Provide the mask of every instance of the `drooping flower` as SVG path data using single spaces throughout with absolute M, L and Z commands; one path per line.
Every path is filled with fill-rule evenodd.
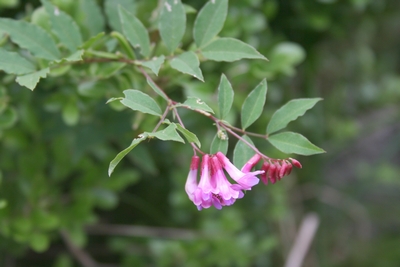
M 249 161 L 245 163 L 241 170 L 243 173 L 247 173 L 250 172 L 251 169 L 258 163 L 261 158 L 262 157 L 258 154 L 255 154 L 253 157 L 248 160 Z
M 232 179 L 236 181 L 239 185 L 233 185 L 234 188 L 238 190 L 251 190 L 251 187 L 259 183 L 259 179 L 255 175 L 264 173 L 263 170 L 251 172 L 244 172 L 236 168 L 223 153 L 217 152 L 216 156 L 224 168 L 228 173 Z M 258 161 L 254 163 L 255 159 L 256 160 L 261 158 L 256 157 L 252 157 L 250 162 L 246 163 L 242 169 L 248 170 L 247 169 L 251 170 L 252 166 L 254 166 Z
M 188 195 L 189 199 L 192 201 L 194 201 L 194 195 L 196 190 L 198 186 L 197 181 L 197 177 L 199 161 L 199 157 L 195 155 L 195 156 L 192 157 L 192 159 L 188 176 L 186 182 L 185 186 L 185 190 Z

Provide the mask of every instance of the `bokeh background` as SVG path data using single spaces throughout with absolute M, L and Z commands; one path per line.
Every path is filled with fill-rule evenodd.
M 232 206 L 220 210 L 210 209 L 199 212 L 186 196 L 184 186 L 192 153 L 190 146 L 169 142 L 152 141 L 139 146 L 123 160 L 111 177 L 106 176 L 109 161 L 139 133 L 152 128 L 156 121 L 116 106 L 105 105 L 106 100 L 129 88 L 144 89 L 146 81 L 132 69 L 121 69 L 110 75 L 110 69 L 88 81 L 84 67 L 57 73 L 42 81 L 33 92 L 16 84 L 13 77 L 0 72 L 0 170 L 0 267 L 139 266 L 301 266 L 288 262 L 301 228 L 316 225 L 316 235 L 308 234 L 312 241 L 302 265 L 312 267 L 361 266 L 393 267 L 400 263 L 400 0 L 307 0 L 301 1 L 257 0 L 231 1 L 227 19 L 220 36 L 238 38 L 256 47 L 270 62 L 244 60 L 233 63 L 206 62 L 201 64 L 206 83 L 201 83 L 166 67 L 161 71 L 159 78 L 168 94 L 179 101 L 186 95 L 199 96 L 212 106 L 216 106 L 216 90 L 221 73 L 225 73 L 235 89 L 235 101 L 231 120 L 239 122 L 240 107 L 248 92 L 264 78 L 269 82 L 265 113 L 249 130 L 263 133 L 271 114 L 290 99 L 320 97 L 324 99 L 297 121 L 290 124 L 289 129 L 303 134 L 328 153 L 307 157 L 296 157 L 304 166 L 275 185 L 258 185 Z M 119 3 L 128 6 L 150 28 L 155 25 L 152 11 L 157 7 L 157 1 L 96 1 L 104 13 L 98 29 L 110 32 L 107 17 L 112 16 L 111 7 Z M 32 21 L 44 27 L 39 1 L 0 0 L 0 16 Z M 193 112 L 182 111 L 181 115 L 188 128 L 197 134 L 206 151 L 216 131 L 211 121 Z M 87 40 L 91 31 L 84 28 L 85 15 L 79 7 L 84 0 L 53 0 L 52 2 L 78 20 Z M 255 140 L 257 146 L 268 156 L 281 158 L 288 157 L 261 140 Z M 186 49 L 192 43 L 191 28 L 196 15 L 188 9 L 188 26 L 182 45 Z M 198 11 L 205 1 L 182 1 Z M 230 156 L 235 142 L 234 138 L 230 138 Z

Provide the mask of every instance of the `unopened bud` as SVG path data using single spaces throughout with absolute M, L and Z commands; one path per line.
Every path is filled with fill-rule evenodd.
M 289 158 L 294 166 L 298 168 L 302 168 L 302 166 L 300 162 L 295 159 L 291 158 Z

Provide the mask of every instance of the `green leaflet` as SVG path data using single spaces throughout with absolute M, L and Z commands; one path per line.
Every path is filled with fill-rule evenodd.
M 120 21 L 122 26 L 123 32 L 130 43 L 134 48 L 140 47 L 141 54 L 146 57 L 146 58 L 150 56 L 150 41 L 147 29 L 144 26 L 138 18 L 132 14 L 127 11 L 126 9 L 119 5 L 119 13 Z
M 214 113 L 214 111 L 204 102 L 200 99 L 195 97 L 188 97 L 188 99 L 182 104 L 183 103 L 179 103 L 175 106 L 179 107 L 180 106 L 185 106 L 193 110 L 198 110 Z
M 163 41 L 172 54 L 178 46 L 183 37 L 185 31 L 186 25 L 186 16 L 184 7 L 180 0 L 164 0 L 159 20 L 159 29 L 161 37 Z
M 312 108 L 318 101 L 323 100 L 320 98 L 314 98 L 310 99 L 295 99 L 290 101 L 277 110 L 272 116 L 269 123 L 267 127 L 267 134 L 270 134 L 285 128 L 288 124 L 290 122 L 297 119 L 300 116 L 304 115 L 306 111 Z
M 238 169 L 242 168 L 247 161 L 255 154 L 255 151 L 252 149 L 245 143 L 241 140 L 239 140 L 236 144 L 234 149 L 233 156 L 233 163 Z M 251 138 L 246 135 L 244 135 L 241 137 L 251 144 L 254 145 L 253 140 L 252 142 Z
M 265 79 L 251 91 L 245 100 L 242 106 L 241 115 L 241 120 L 242 128 L 245 129 L 253 123 L 259 118 L 262 113 L 265 102 L 267 91 L 267 84 Z
M 176 132 L 177 128 L 176 124 L 170 124 L 169 126 L 162 130 L 152 133 L 146 132 L 146 135 L 150 137 L 154 137 L 161 140 L 166 141 L 175 141 L 185 143 L 181 136 Z
M 0 18 L 0 29 L 8 33 L 13 41 L 21 47 L 26 49 L 31 52 L 34 56 L 45 59 L 51 60 L 55 60 L 61 57 L 60 53 L 54 41 L 49 34 L 37 25 L 31 24 L 25 21 L 18 21 L 4 18 Z
M 221 76 L 220 83 L 218 87 L 218 98 L 219 114 L 219 118 L 222 119 L 226 118 L 232 106 L 234 98 L 234 92 L 231 85 L 229 81 L 223 73 Z
M 125 98 L 123 98 L 120 102 L 127 107 L 131 108 L 132 110 L 136 110 L 145 113 L 158 116 L 161 116 L 161 110 L 157 103 L 148 95 L 138 90 L 130 89 L 123 91 Z
M 171 60 L 170 64 L 172 68 L 173 68 L 183 73 L 188 74 L 204 82 L 204 79 L 200 68 L 199 67 L 200 63 L 198 58 L 196 54 L 192 51 L 188 51 L 183 53 Z
M 195 143 L 198 147 L 199 148 L 201 148 L 201 144 L 196 135 L 185 128 L 184 128 L 180 125 L 179 124 L 175 124 L 177 128 L 178 131 L 182 133 L 187 140 L 187 141 L 191 143 Z
M 24 86 L 28 88 L 33 91 L 40 79 L 41 78 L 45 78 L 49 72 L 50 71 L 49 68 L 45 68 L 45 69 L 40 70 L 32 73 L 21 76 L 19 76 L 16 78 L 16 82 L 22 86 Z
M 292 132 L 285 132 L 272 135 L 267 139 L 271 144 L 279 150 L 285 153 L 289 154 L 310 155 L 324 153 L 325 151 L 311 143 L 307 138 L 300 134 Z
M 210 154 L 214 154 L 218 152 L 223 152 L 221 153 L 226 154 L 228 150 L 228 144 L 229 146 L 228 137 L 225 131 L 221 130 L 217 132 L 217 133 L 214 137 L 210 146 Z
M 237 39 L 231 38 L 218 38 L 210 43 L 200 50 L 203 56 L 210 60 L 219 61 L 225 61 L 230 62 L 238 60 L 245 58 L 252 59 L 260 59 L 267 60 L 263 55 L 259 53 L 256 49 L 249 45 Z
M 217 1 L 210 1 L 205 4 L 198 14 L 195 21 L 193 31 L 193 36 L 196 43 L 197 47 L 201 47 L 205 45 L 215 37 L 221 30 L 224 24 L 227 15 L 228 5 L 228 0 L 219 0 Z
M 110 162 L 108 170 L 108 174 L 110 177 L 115 168 L 122 159 L 124 157 L 134 148 L 140 143 L 149 137 L 144 133 L 145 134 L 141 134 L 139 138 L 135 138 L 130 145 L 130 146 L 125 149 L 119 153 L 117 155 L 114 159 Z
M 147 68 L 151 69 L 152 72 L 157 76 L 162 64 L 163 64 L 165 59 L 164 55 L 161 55 L 161 56 L 150 59 L 152 60 L 144 61 L 137 61 L 137 64 L 143 66 L 147 67 Z
M 36 68 L 34 64 L 29 61 L 15 52 L 10 52 L 1 48 L 0 49 L 0 70 L 2 70 L 7 73 L 19 75 L 34 72 Z
M 169 99 L 167 97 L 158 87 L 151 79 L 147 78 L 147 82 L 149 85 L 154 91 L 155 92 L 167 101 L 169 101 Z
M 41 0 L 41 1 L 45 8 L 50 18 L 51 23 L 53 31 L 61 42 L 66 48 L 72 52 L 75 52 L 79 46 L 83 43 L 81 34 L 78 26 L 74 20 L 67 14 L 51 4 L 46 0 Z
M 80 17 L 83 25 L 88 29 L 90 36 L 94 36 L 104 31 L 105 23 L 105 19 L 102 13 L 102 12 L 101 8 L 97 5 L 96 0 L 79 0 L 80 8 Z
M 108 21 L 108 23 L 114 31 L 122 32 L 122 28 L 118 12 L 118 6 L 122 6 L 123 7 L 129 12 L 133 14 L 136 14 L 136 4 L 137 6 L 136 0 L 105 0 L 104 3 L 104 7 L 105 11 Z

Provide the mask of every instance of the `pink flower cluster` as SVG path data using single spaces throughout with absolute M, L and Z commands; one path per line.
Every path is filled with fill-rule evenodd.
M 263 182 L 267 184 L 269 179 L 273 183 L 285 176 L 291 173 L 292 165 L 301 168 L 301 163 L 294 159 L 284 160 L 268 160 L 263 163 L 261 170 L 251 172 L 251 170 L 260 160 L 261 156 L 256 154 L 245 164 L 241 170 L 236 168 L 223 153 L 219 152 L 213 155 L 207 154 L 203 156 L 201 163 L 201 167 L 200 182 L 197 178 L 200 159 L 198 156 L 193 156 L 192 159 L 190 169 L 185 186 L 185 190 L 188 195 L 190 200 L 196 205 L 199 210 L 213 206 L 219 210 L 224 206 L 230 206 L 237 200 L 244 196 L 243 190 L 250 190 L 255 185 L 259 183 L 259 179 L 255 176 L 260 174 Z M 235 182 L 232 184 L 225 175 L 224 169 Z
M 236 168 L 223 153 L 219 152 L 214 155 L 204 155 L 201 164 L 201 174 L 199 184 L 197 181 L 198 166 L 200 160 L 198 156 L 193 156 L 190 169 L 186 183 L 185 188 L 190 200 L 196 205 L 199 210 L 213 206 L 218 209 L 220 209 L 224 206 L 230 206 L 238 199 L 242 198 L 244 195 L 243 190 L 251 190 L 252 187 L 260 182 L 256 175 L 265 173 L 263 170 L 250 172 L 251 169 L 257 164 L 261 157 L 257 154 L 250 159 L 243 167 L 242 170 Z M 231 184 L 224 174 L 224 169 L 236 183 Z

